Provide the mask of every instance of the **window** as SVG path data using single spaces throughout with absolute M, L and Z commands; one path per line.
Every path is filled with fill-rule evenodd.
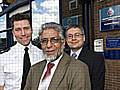
M 69 1 L 69 10 L 71 10 L 76 9 L 78 4 L 77 1 L 78 0 L 73 0 Z
M 0 51 L 7 47 L 7 35 L 6 37 L 7 33 L 5 32 L 0 32 Z
M 0 31 L 6 30 L 6 14 L 5 14 L 1 16 L 0 17 Z
M 59 9 L 60 11 L 59 6 L 59 0 L 35 0 L 33 1 L 32 2 L 32 22 L 33 34 L 32 38 L 33 40 L 36 39 L 37 39 L 37 38 L 39 34 L 38 35 L 41 26 L 43 23 L 50 22 L 55 22 L 60 23 L 59 18 Z

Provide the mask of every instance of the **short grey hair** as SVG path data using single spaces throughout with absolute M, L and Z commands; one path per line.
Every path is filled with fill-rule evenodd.
M 41 30 L 39 32 L 39 37 L 41 41 L 41 34 L 42 34 L 44 30 L 49 29 L 53 29 L 58 32 L 59 32 L 59 36 L 60 36 L 62 41 L 63 40 L 65 39 L 63 34 L 63 30 L 61 25 L 55 22 L 49 22 L 41 25 Z

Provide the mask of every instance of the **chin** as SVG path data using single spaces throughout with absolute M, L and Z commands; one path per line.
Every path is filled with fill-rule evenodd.
M 55 60 L 57 56 L 53 55 L 49 55 L 49 56 L 45 54 L 45 58 L 47 61 L 51 61 Z
M 22 45 L 27 46 L 28 46 L 30 42 L 27 42 Z

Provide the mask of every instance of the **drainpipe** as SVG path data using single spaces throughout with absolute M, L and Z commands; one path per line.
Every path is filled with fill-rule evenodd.
M 82 3 L 83 6 L 82 7 L 83 11 L 82 9 L 83 13 L 82 14 L 83 18 L 82 21 L 83 27 L 85 30 L 85 40 L 86 38 L 85 44 L 89 50 L 90 48 L 90 37 L 89 33 L 90 29 L 90 23 L 89 19 L 90 21 L 89 15 L 90 17 L 90 0 L 83 0 L 83 5 Z

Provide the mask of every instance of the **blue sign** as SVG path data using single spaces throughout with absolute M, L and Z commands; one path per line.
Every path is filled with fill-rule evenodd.
M 78 16 L 71 16 L 73 17 L 68 17 L 63 19 L 62 22 L 63 27 L 66 28 L 68 25 L 73 24 L 74 24 L 78 25 Z
M 106 38 L 106 48 L 120 48 L 120 38 Z
M 104 31 L 115 30 L 120 30 L 120 5 L 114 5 L 116 6 L 107 7 L 100 10 L 99 9 L 100 23 L 100 31 Z
M 104 53 L 104 55 L 105 59 L 114 60 L 120 60 L 120 50 L 106 50 Z

